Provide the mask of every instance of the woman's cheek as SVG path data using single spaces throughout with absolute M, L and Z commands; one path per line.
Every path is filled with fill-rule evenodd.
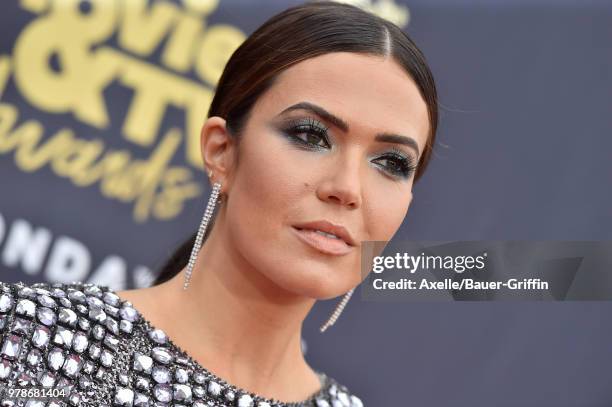
M 412 198 L 412 192 L 407 193 L 402 191 L 394 193 L 380 193 L 370 201 L 369 215 L 364 218 L 369 220 L 366 229 L 370 230 L 372 235 L 371 240 L 390 240 L 397 231 L 406 217 Z

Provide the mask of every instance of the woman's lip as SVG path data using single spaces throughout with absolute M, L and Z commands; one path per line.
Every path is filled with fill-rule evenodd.
M 352 251 L 353 247 L 346 244 L 343 240 L 327 237 L 313 231 L 292 227 L 298 238 L 305 243 L 323 253 L 333 255 L 346 255 Z

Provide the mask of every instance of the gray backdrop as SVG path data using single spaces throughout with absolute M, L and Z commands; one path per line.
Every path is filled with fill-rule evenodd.
M 394 2 L 409 9 L 409 23 L 404 27 L 427 56 L 437 81 L 442 108 L 440 129 L 433 162 L 422 180 L 415 186 L 413 204 L 396 238 L 422 240 L 608 240 L 612 239 L 612 3 L 603 1 L 516 1 L 420 0 Z M 612 405 L 612 323 L 610 302 L 431 302 L 383 303 L 362 301 L 358 290 L 336 325 L 322 335 L 317 330 L 336 304 L 334 300 L 317 305 L 304 326 L 308 361 L 352 388 L 368 406 L 563 407 L 603 407 Z M 106 260 L 125 269 L 115 280 L 118 287 L 143 286 L 176 245 L 197 228 L 209 190 L 186 203 L 179 216 L 167 221 L 150 218 L 143 222 L 134 222 L 133 206 L 101 196 L 99 186 L 77 187 L 47 166 L 30 173 L 17 166 L 14 152 L 0 151 L 0 276 L 3 281 L 58 281 L 63 277 L 48 271 L 51 249 L 72 238 L 72 248 L 82 245 L 89 254 L 83 278 L 96 280 L 95 268 Z M 0 100 L 18 107 L 21 122 L 34 117 L 44 124 L 47 135 L 66 125 L 84 138 L 103 138 L 108 147 L 130 149 L 135 157 L 148 158 L 152 149 L 127 143 L 119 134 L 132 92 L 113 80 L 103 90 L 112 124 L 103 129 L 88 125 L 65 112 L 48 112 L 27 102 L 10 76 Z M 298 1 L 222 1 L 207 23 L 231 23 L 247 34 L 273 14 Z M 0 5 L 0 55 L 12 55 L 15 41 L 35 15 L 13 0 Z M 168 107 L 158 134 L 172 126 L 183 125 L 184 117 L 180 108 Z M 37 231 L 40 240 L 20 252 L 16 233 L 26 241 Z M 172 163 L 184 166 L 185 157 L 179 150 Z M 155 64 L 161 50 L 157 50 L 147 59 Z M 193 172 L 196 180 L 204 180 L 202 172 Z M 114 35 L 106 40 L 111 46 L 117 42 Z M 193 71 L 182 75 L 194 79 Z

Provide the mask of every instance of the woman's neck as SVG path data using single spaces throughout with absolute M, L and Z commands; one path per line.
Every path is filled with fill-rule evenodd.
M 315 300 L 299 297 L 282 290 L 259 272 L 248 268 L 240 258 L 224 250 L 211 236 L 200 252 L 187 290 L 182 290 L 186 268 L 166 282 L 149 288 L 118 293 L 120 297 L 130 300 L 137 309 L 155 326 L 165 331 L 172 341 L 208 370 L 235 385 L 265 397 L 288 401 L 297 401 L 305 399 L 320 388 L 319 378 L 304 359 L 301 349 L 301 327 L 304 319 L 313 305 Z

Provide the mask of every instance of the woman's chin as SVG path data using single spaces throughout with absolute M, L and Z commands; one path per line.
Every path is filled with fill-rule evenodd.
M 287 291 L 288 291 L 300 296 L 317 300 L 324 300 L 334 298 L 344 294 L 352 288 L 344 281 L 334 281 L 327 278 L 318 278 L 310 272 L 310 276 L 294 279 L 278 279 L 277 284 Z

